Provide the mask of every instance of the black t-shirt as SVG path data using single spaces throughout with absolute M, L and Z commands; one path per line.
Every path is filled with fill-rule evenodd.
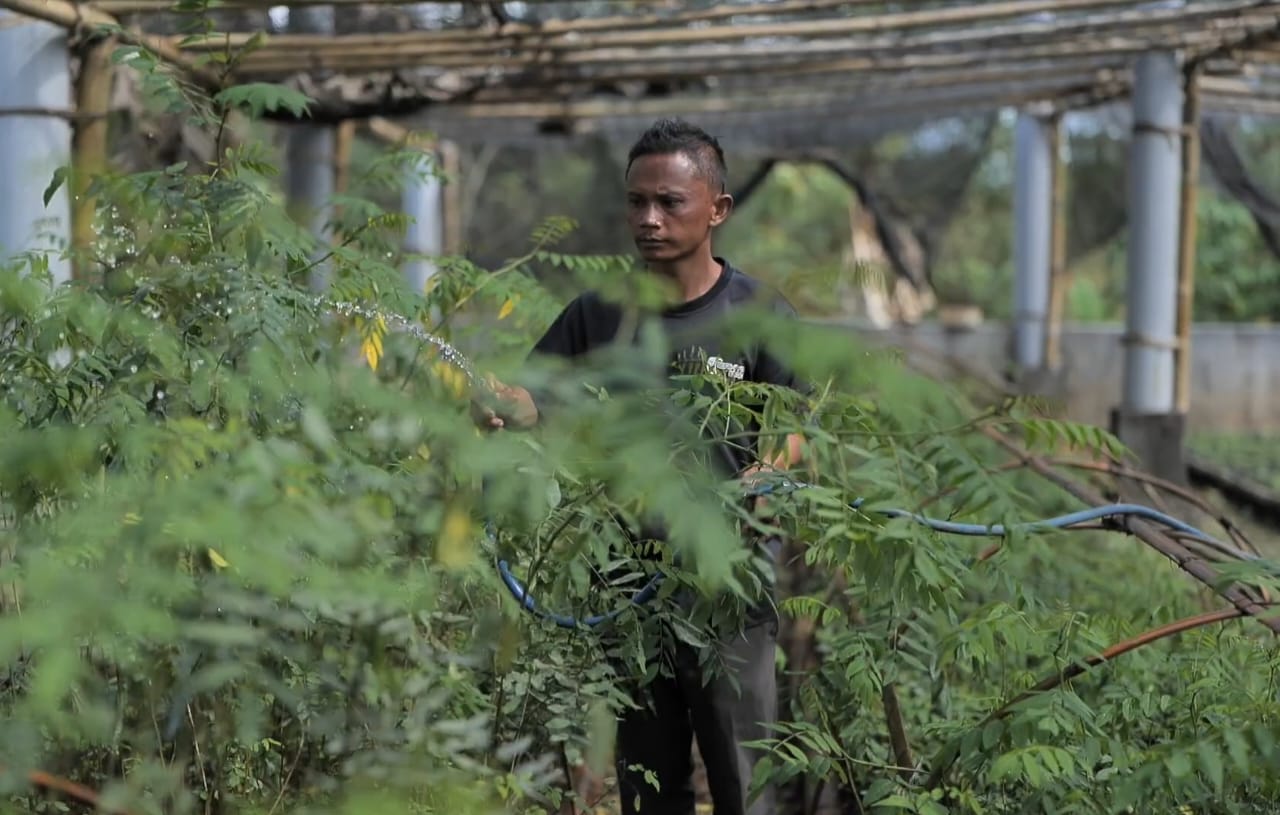
M 795 375 L 761 343 L 737 344 L 723 330 L 723 320 L 736 309 L 753 306 L 794 318 L 796 311 L 782 296 L 718 257 L 723 272 L 710 290 L 695 299 L 669 308 L 655 315 L 670 349 L 668 374 L 675 375 L 705 372 L 706 376 L 780 385 L 803 390 Z M 640 342 L 640 326 L 633 327 L 630 337 L 618 337 L 624 321 L 624 311 L 619 304 L 607 301 L 595 292 L 586 292 L 567 304 L 531 352 L 576 359 L 626 340 L 633 344 Z M 759 425 L 753 419 L 747 427 L 735 427 L 716 443 L 718 450 L 713 459 L 726 475 L 736 475 L 757 462 Z

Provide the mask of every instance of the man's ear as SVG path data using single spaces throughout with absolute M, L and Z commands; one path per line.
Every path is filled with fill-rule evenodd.
M 727 193 L 721 193 L 715 200 L 713 204 L 711 226 L 716 227 L 723 223 L 729 216 L 732 210 L 734 201 L 731 195 Z

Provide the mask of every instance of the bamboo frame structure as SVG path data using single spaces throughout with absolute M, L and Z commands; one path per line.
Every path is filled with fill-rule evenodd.
M 379 117 L 400 119 L 426 114 L 416 125 L 474 120 L 574 122 L 568 131 L 592 129 L 586 122 L 671 114 L 711 117 L 813 111 L 893 118 L 1039 102 L 1059 111 L 1117 98 L 1126 94 L 1129 62 L 1149 49 L 1178 51 L 1185 61 L 1202 63 L 1199 82 L 1205 109 L 1280 112 L 1280 78 L 1265 69 L 1280 60 L 1280 4 L 1267 0 L 1203 0 L 1183 6 L 1153 6 L 1140 0 L 959 0 L 943 7 L 909 0 L 887 12 L 882 0 L 746 0 L 697 9 L 646 2 L 618 2 L 604 16 L 512 21 L 476 0 L 458 21 L 441 15 L 432 31 L 255 34 L 231 30 L 186 36 L 152 34 L 174 0 L 0 0 L 1 7 L 78 30 L 105 25 L 119 31 L 120 41 L 145 47 L 211 91 L 229 82 L 280 81 L 314 97 L 312 117 L 318 124 Z M 298 0 L 290 5 L 374 8 L 351 0 Z M 219 7 L 266 10 L 275 4 L 262 0 L 228 0 Z M 1256 76 L 1275 91 L 1258 91 Z M 1041 81 L 1057 71 L 1058 82 Z

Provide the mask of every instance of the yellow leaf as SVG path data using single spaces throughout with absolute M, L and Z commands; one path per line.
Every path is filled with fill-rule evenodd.
M 376 370 L 379 361 L 383 353 L 383 344 L 382 339 L 386 332 L 386 325 L 384 317 L 378 316 L 368 328 L 361 343 L 361 350 L 371 369 Z M 360 327 L 365 328 L 363 322 Z
M 431 455 L 430 450 L 426 444 L 421 444 L 417 451 L 418 455 L 425 461 L 429 461 Z
M 129 512 L 124 515 L 123 522 L 126 525 L 137 525 L 141 520 L 140 516 L 133 512 Z
M 498 314 L 498 319 L 500 320 L 504 319 L 511 314 L 515 307 L 517 298 L 513 297 L 514 298 L 508 298 L 502 305 Z
M 375 334 L 371 335 L 362 341 L 361 349 L 364 356 L 371 369 L 376 370 L 381 354 L 381 344 Z
M 207 554 L 212 564 L 219 569 L 225 568 L 230 565 L 221 554 L 211 547 L 207 549 Z
M 455 504 L 447 508 L 440 532 L 437 548 L 437 560 L 447 568 L 455 568 L 465 566 L 472 558 L 472 523 L 469 515 Z

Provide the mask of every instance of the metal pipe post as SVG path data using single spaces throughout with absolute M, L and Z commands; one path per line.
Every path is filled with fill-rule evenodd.
M 408 220 L 404 242 L 405 254 L 419 256 L 405 258 L 404 275 L 411 288 L 419 294 L 423 293 L 431 277 L 436 271 L 436 264 L 430 259 L 443 253 L 444 230 L 443 209 L 443 193 L 438 167 L 433 154 L 424 152 L 421 159 L 406 179 L 402 195 L 402 211 Z
M 71 280 L 71 265 L 65 251 L 70 242 L 71 212 L 67 186 L 61 185 L 46 207 L 43 197 L 56 171 L 70 162 L 72 133 L 66 114 L 73 109 L 72 88 L 66 30 L 60 27 L 0 9 L 0 201 L 0 264 L 29 251 L 45 256 L 54 284 Z
M 1182 78 L 1174 53 L 1148 53 L 1137 59 L 1133 92 L 1133 132 L 1130 159 L 1127 312 L 1123 380 L 1122 409 L 1133 416 L 1167 414 L 1174 412 L 1174 354 L 1176 340 L 1181 178 Z
M 1055 141 L 1051 124 L 1027 112 L 1020 112 L 1015 129 L 1015 172 L 1013 198 L 1014 220 L 1014 364 L 1022 371 L 1036 371 L 1044 366 L 1046 318 L 1050 294 L 1053 168 Z
M 336 135 L 334 127 L 297 124 L 288 130 L 286 153 L 286 189 L 291 214 L 299 222 L 305 224 L 321 244 L 313 258 L 318 263 L 312 270 L 309 283 L 313 290 L 322 291 L 328 286 L 328 270 L 319 260 L 328 250 L 330 235 L 329 224 L 333 217 L 332 200 L 335 191 Z M 291 33 L 330 34 L 334 31 L 333 8 L 296 7 L 289 10 L 288 28 Z

